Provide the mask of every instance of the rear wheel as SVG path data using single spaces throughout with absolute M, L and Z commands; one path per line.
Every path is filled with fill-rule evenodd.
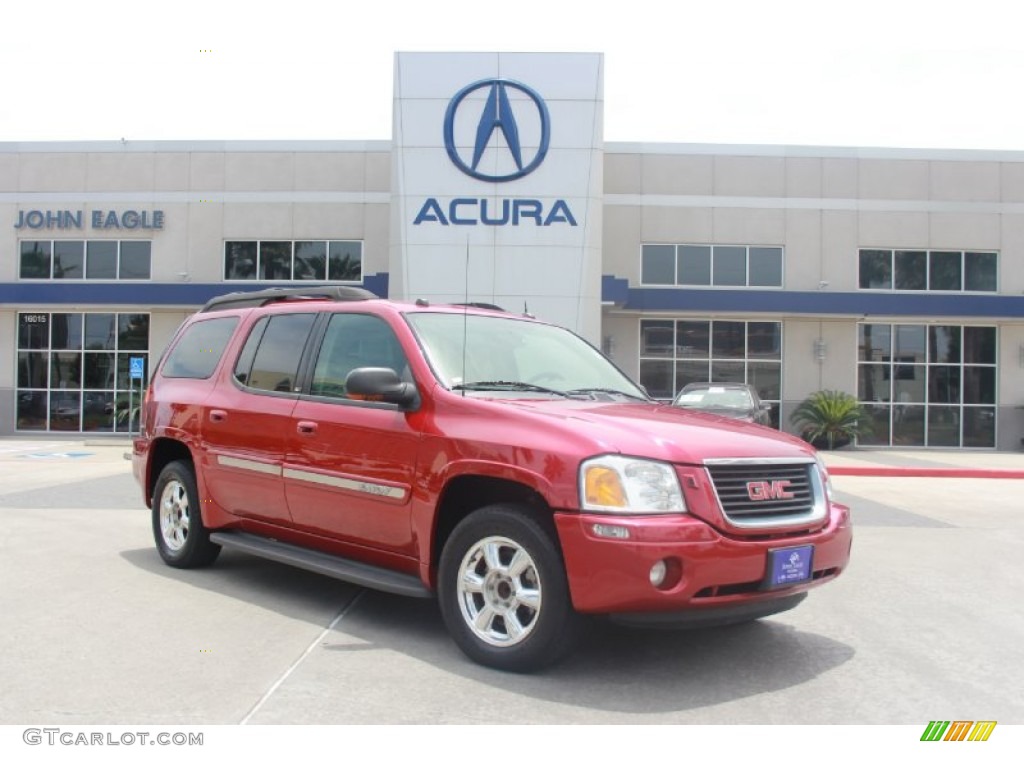
M 219 554 L 220 546 L 210 541 L 208 532 L 203 525 L 194 470 L 191 464 L 181 461 L 170 462 L 161 472 L 155 486 L 152 501 L 152 523 L 155 542 L 161 558 L 169 565 L 180 568 L 193 568 L 208 565 L 214 561 Z
M 523 506 L 498 504 L 477 510 L 456 526 L 442 552 L 439 576 L 439 600 L 445 623 L 454 640 L 469 657 L 483 665 L 518 672 L 531 671 L 555 662 L 570 650 L 577 634 L 578 618 L 572 607 L 563 563 L 551 526 Z

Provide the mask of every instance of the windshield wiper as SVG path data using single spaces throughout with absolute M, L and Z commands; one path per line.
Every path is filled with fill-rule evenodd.
M 575 389 L 568 391 L 567 395 L 587 395 L 597 393 L 601 393 L 619 395 L 627 398 L 644 402 L 649 402 L 649 398 L 644 397 L 619 390 L 611 388 L 595 387 L 588 387 Z
M 535 392 L 555 395 L 566 398 L 572 398 L 571 394 L 558 390 L 524 382 L 498 380 L 496 381 L 480 381 L 454 385 L 450 388 L 454 391 L 458 390 L 469 391 L 520 391 Z

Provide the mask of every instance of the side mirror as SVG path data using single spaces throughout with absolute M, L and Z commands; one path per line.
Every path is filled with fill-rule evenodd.
M 352 370 L 347 376 L 345 385 L 347 396 L 353 399 L 391 403 L 399 406 L 405 410 L 412 410 L 419 405 L 419 394 L 414 384 L 403 381 L 392 368 L 365 367 Z

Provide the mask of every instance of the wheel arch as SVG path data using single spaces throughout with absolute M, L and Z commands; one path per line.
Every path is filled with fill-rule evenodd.
M 146 482 L 146 499 L 147 505 L 151 505 L 153 500 L 153 494 L 157 480 L 165 467 L 173 461 L 185 461 L 195 467 L 195 463 L 192 453 L 186 444 L 173 438 L 156 438 L 150 445 Z
M 549 526 L 554 541 L 558 547 L 558 539 L 553 522 L 553 509 L 543 495 L 535 488 L 521 481 L 479 474 L 464 474 L 452 478 L 445 486 L 439 498 L 432 532 L 430 554 L 430 586 L 436 589 L 437 573 L 441 554 L 448 539 L 457 525 L 474 511 L 486 506 L 499 503 L 523 505 L 531 510 L 536 518 L 543 521 Z

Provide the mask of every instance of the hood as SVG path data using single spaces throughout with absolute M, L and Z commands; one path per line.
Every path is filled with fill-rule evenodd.
M 743 420 L 753 421 L 757 412 L 755 408 L 736 408 L 714 407 L 702 407 L 698 408 L 682 408 L 691 413 L 706 413 Z M 674 406 L 678 408 L 681 406 Z
M 549 423 L 550 428 L 563 428 L 595 444 L 595 453 L 608 452 L 657 459 L 674 463 L 699 464 L 710 458 L 806 458 L 815 456 L 814 449 L 801 439 L 774 429 L 726 417 L 659 404 L 590 402 L 538 399 L 503 400 L 505 405 L 530 414 Z

